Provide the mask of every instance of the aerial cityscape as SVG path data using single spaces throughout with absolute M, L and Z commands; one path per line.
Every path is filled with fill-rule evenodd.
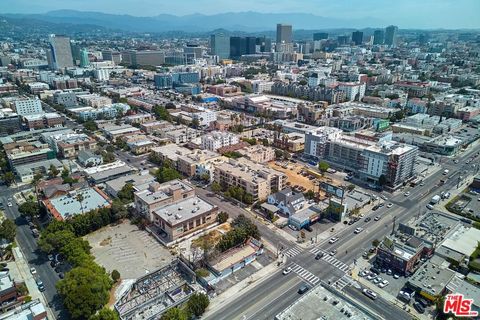
M 0 4 L 0 320 L 270 320 L 387 320 L 480 319 L 480 18 L 480 2 L 472 0 L 383 1 L 375 0 L 181 1 L 173 4 L 154 0 L 46 1 L 20 0 Z

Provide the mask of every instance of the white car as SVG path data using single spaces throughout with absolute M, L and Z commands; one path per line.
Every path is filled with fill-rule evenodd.
M 388 203 L 386 207 L 389 208 L 390 208 L 394 205 L 392 203 Z
M 377 276 L 375 274 L 370 274 L 366 276 L 366 279 L 368 280 L 372 280 Z
M 385 195 L 381 195 L 381 198 L 384 200 L 388 200 L 388 199 Z
M 410 192 L 408 191 L 404 193 L 404 196 L 407 197 L 410 195 Z
M 31 270 L 30 271 L 32 275 L 38 274 L 37 273 L 37 272 L 35 268 L 33 267 L 29 269 Z
M 288 274 L 292 271 L 292 267 L 286 267 L 288 268 L 284 269 L 282 273 L 284 274 L 282 275 L 287 275 Z
M 12 207 L 12 203 L 10 202 L 8 202 L 7 205 L 8 207 Z
M 374 300 L 377 298 L 377 294 L 371 290 L 369 289 L 363 289 L 363 291 L 362 291 L 365 295 Z
M 379 281 L 378 286 L 381 288 L 383 288 L 389 285 L 389 282 L 386 280 L 384 280 L 380 282 Z
M 358 234 L 362 232 L 363 230 L 363 228 L 359 227 L 355 229 L 354 232 L 356 234 Z
M 330 244 L 332 244 L 338 241 L 338 238 L 336 237 L 332 237 L 329 241 Z
M 431 204 L 427 204 L 426 207 L 427 209 L 432 210 L 434 208 Z

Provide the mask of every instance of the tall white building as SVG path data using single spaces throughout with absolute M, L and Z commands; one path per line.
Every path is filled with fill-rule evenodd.
M 218 150 L 220 148 L 231 145 L 239 143 L 239 139 L 237 135 L 229 132 L 212 132 L 201 137 L 202 148 L 207 150 L 214 151 Z
M 94 75 L 95 79 L 99 80 L 100 81 L 105 81 L 109 80 L 110 74 L 110 70 L 108 69 L 95 69 L 94 71 Z
M 18 115 L 26 115 L 39 114 L 43 113 L 42 105 L 40 100 L 38 99 L 30 99 L 26 98 L 24 99 L 16 100 L 15 103 L 15 110 Z
M 51 69 L 62 69 L 74 66 L 73 61 L 72 51 L 70 42 L 70 38 L 65 36 L 53 34 L 49 36 L 49 49 L 47 54 L 47 58 L 49 65 Z
M 362 99 L 365 95 L 366 84 L 364 83 L 347 82 L 343 83 L 339 83 L 337 89 L 344 92 L 348 101 L 361 101 Z

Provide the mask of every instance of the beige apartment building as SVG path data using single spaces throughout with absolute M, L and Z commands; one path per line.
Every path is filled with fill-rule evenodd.
M 256 145 L 248 146 L 248 147 L 238 150 L 238 152 L 242 154 L 245 157 L 255 162 L 264 163 L 266 163 L 274 160 L 275 158 L 275 152 L 273 148 L 260 145 Z
M 134 193 L 134 200 L 136 211 L 150 220 L 148 221 L 153 221 L 153 217 L 152 212 L 158 208 L 174 203 L 183 199 L 189 198 L 195 196 L 195 191 L 192 185 L 185 181 L 181 180 L 173 180 L 162 184 L 155 182 L 150 184 L 148 189 Z
M 286 186 L 287 176 L 283 173 L 256 162 L 246 159 L 241 158 L 237 160 L 231 159 L 227 162 L 221 163 L 215 166 L 214 177 L 215 181 L 224 187 L 235 186 L 243 188 L 246 192 L 252 194 L 254 201 L 263 201 L 272 193 L 282 190 Z

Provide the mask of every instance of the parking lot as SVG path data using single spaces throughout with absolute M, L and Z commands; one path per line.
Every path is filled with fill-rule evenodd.
M 96 261 L 110 272 L 114 269 L 119 271 L 123 279 L 136 279 L 169 263 L 174 259 L 168 250 L 161 245 L 145 231 L 139 230 L 137 226 L 133 225 L 127 221 L 121 224 L 113 226 L 109 226 L 88 235 L 86 238 L 89 242 Z

